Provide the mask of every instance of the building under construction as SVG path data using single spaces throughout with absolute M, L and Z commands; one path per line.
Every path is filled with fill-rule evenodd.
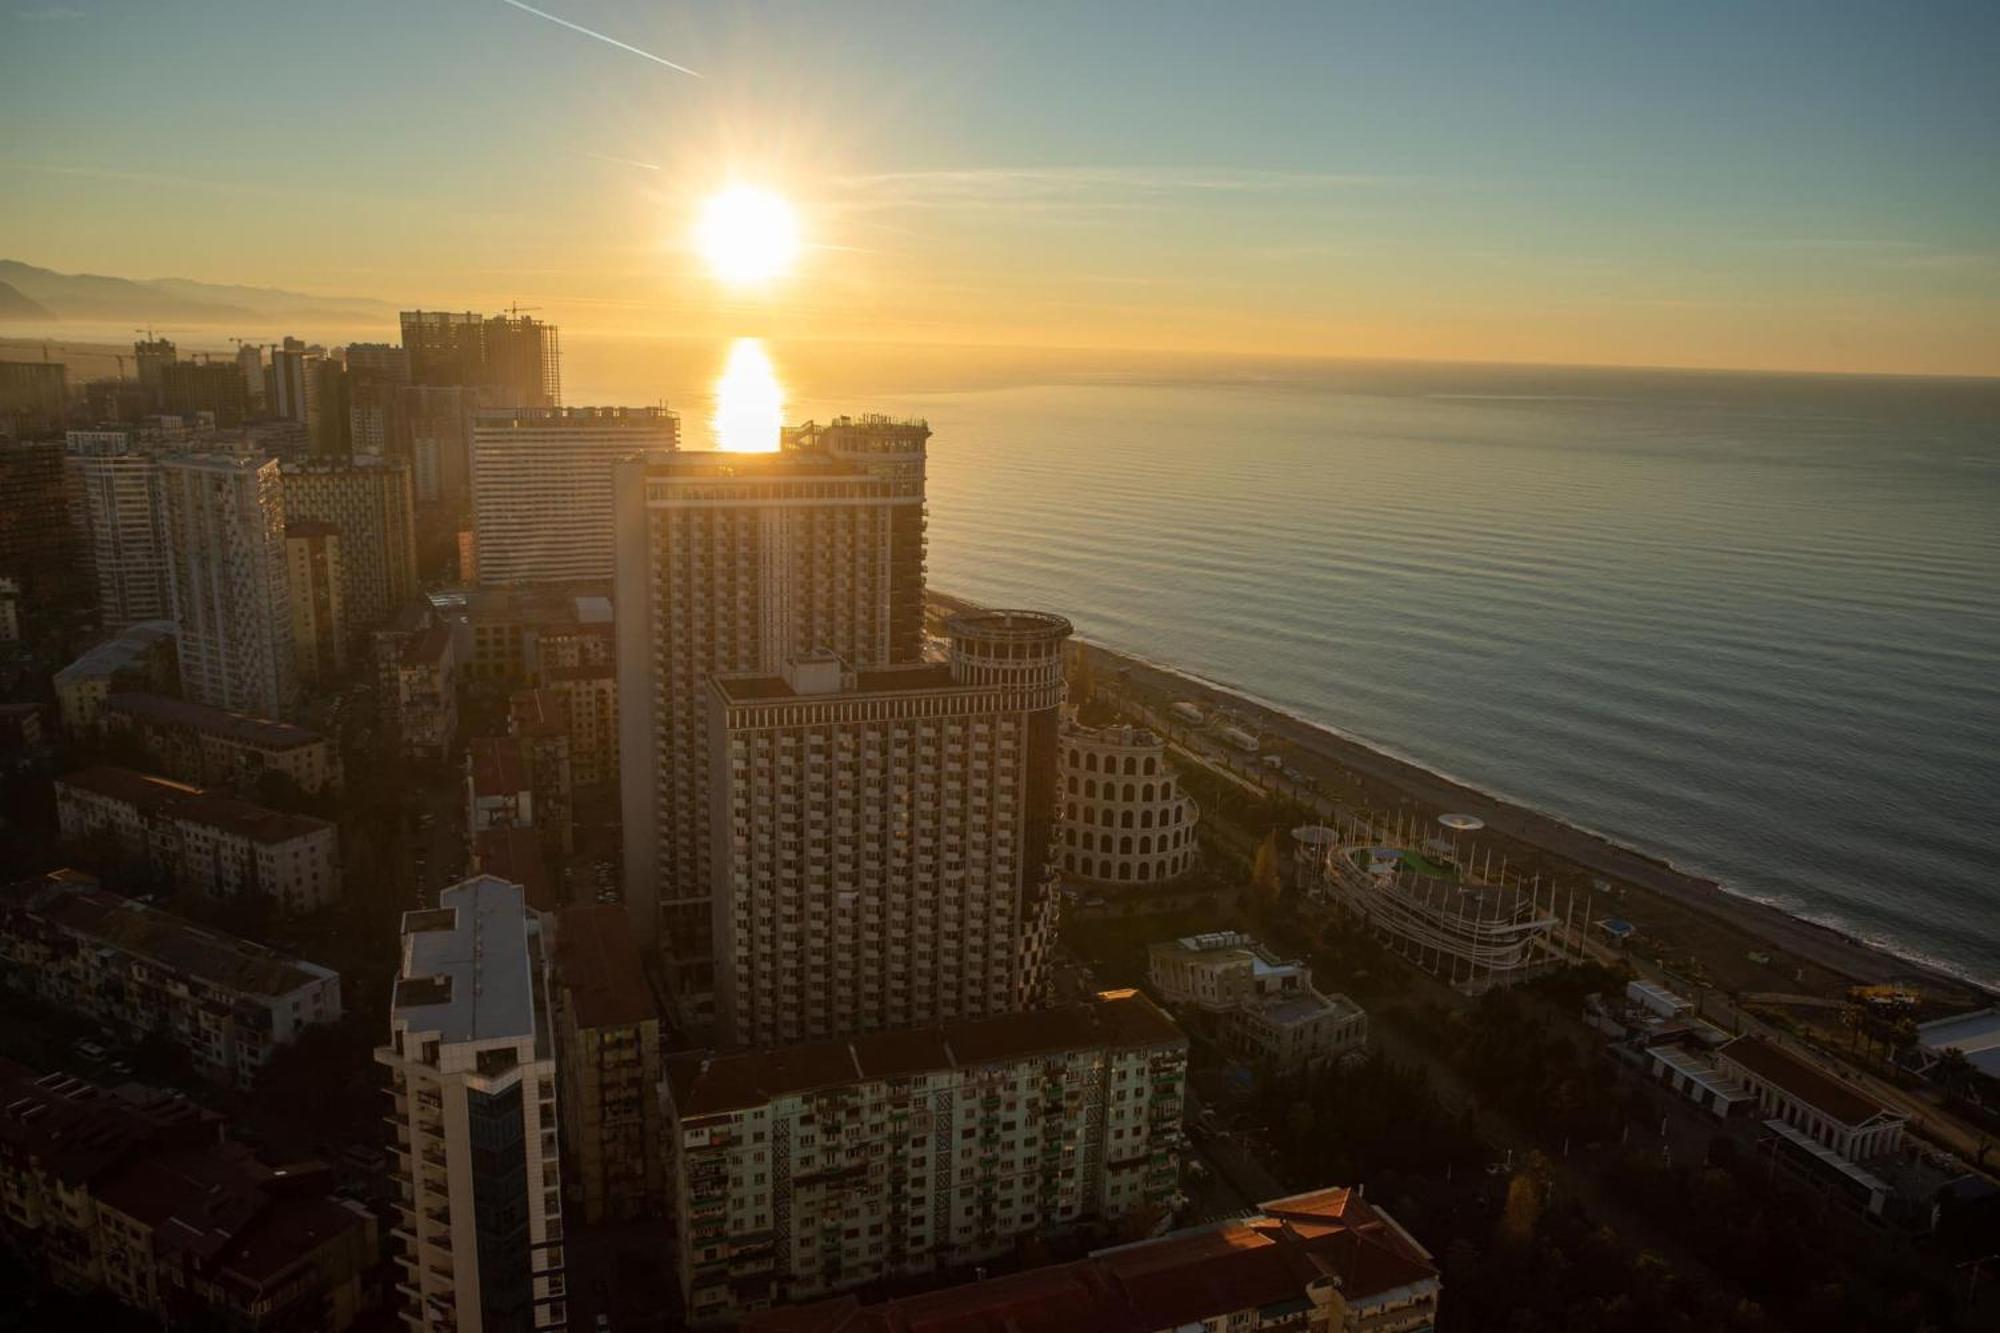
M 515 311 L 500 315 L 417 310 L 401 312 L 402 346 L 408 357 L 410 384 L 429 386 L 482 387 L 492 395 L 487 405 L 496 408 L 547 408 L 561 405 L 559 329 Z
M 1424 826 L 1407 815 L 1398 820 L 1346 815 L 1332 825 L 1310 825 L 1292 831 L 1296 884 L 1307 896 L 1334 904 L 1380 936 L 1391 949 L 1470 994 L 1509 983 L 1568 956 L 1573 901 L 1568 890 L 1510 871 L 1504 860 L 1496 872 L 1490 852 L 1482 853 L 1469 836 L 1482 825 L 1468 817 L 1446 816 L 1439 833 L 1427 835 Z

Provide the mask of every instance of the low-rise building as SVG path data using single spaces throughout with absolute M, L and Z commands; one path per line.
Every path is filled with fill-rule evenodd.
M 142 690 L 169 693 L 177 686 L 176 649 L 174 623 L 167 619 L 131 623 L 110 639 L 93 647 L 55 674 L 54 681 L 63 727 L 71 737 L 89 733 L 95 728 L 103 705 L 112 693 Z
M 535 825 L 551 855 L 568 855 L 574 851 L 574 783 L 568 713 L 561 696 L 550 689 L 519 691 L 510 698 L 509 733 L 518 746 L 534 798 Z
M 275 1170 L 221 1137 L 220 1119 L 200 1111 L 184 1098 L 133 1085 L 107 1090 L 65 1074 L 40 1074 L 0 1061 L 0 1196 L 0 1232 L 52 1280 L 73 1291 L 99 1291 L 169 1327 L 338 1331 L 352 1326 L 364 1307 L 364 1285 L 378 1245 L 375 1218 L 359 1205 L 331 1197 L 332 1172 L 315 1164 Z
M 1715 1052 L 1716 1068 L 1746 1087 L 1769 1119 L 1791 1127 L 1850 1162 L 1861 1162 L 1896 1151 L 1901 1146 L 1907 1117 L 1882 1105 L 1855 1086 L 1839 1080 L 1784 1051 L 1760 1036 L 1738 1036 Z
M 1301 1070 L 1366 1046 L 1367 1013 L 1349 997 L 1315 991 L 1309 966 L 1300 960 L 1285 960 L 1248 934 L 1226 930 L 1156 943 L 1149 948 L 1149 981 L 1165 1002 L 1201 1012 L 1224 1047 L 1242 1058 L 1265 1061 L 1281 1069 Z
M 325 736 L 304 727 L 144 692 L 119 693 L 105 697 L 99 713 L 100 725 L 107 736 L 125 736 L 136 740 L 156 769 L 178 781 L 254 794 L 266 773 L 281 773 L 308 794 L 339 791 L 343 780 L 339 751 Z
M 565 1157 L 579 1188 L 582 1218 L 586 1224 L 629 1220 L 658 1212 L 664 1202 L 660 1097 L 662 1030 L 659 1009 L 646 979 L 623 907 L 611 904 L 571 907 L 557 917 L 555 952 L 557 1042 Z
M 466 827 L 471 837 L 494 828 L 535 828 L 537 824 L 537 804 L 520 743 L 511 737 L 478 737 L 469 742 L 466 761 Z
M 528 906 L 537 911 L 550 913 L 558 908 L 557 880 L 550 872 L 539 833 L 533 828 L 499 825 L 478 831 L 472 838 L 472 868 L 477 873 L 496 877 L 522 886 Z
M 180 917 L 101 889 L 92 878 L 68 871 L 0 887 L 0 964 L 12 989 L 91 1018 L 130 1040 L 160 1032 L 188 1051 L 195 1069 L 213 1081 L 248 1088 L 274 1052 L 314 1024 L 336 1022 L 342 1013 L 340 979 L 335 972 L 193 924 Z
M 1171 1019 L 1139 991 L 1112 991 L 1085 1003 L 724 1057 L 692 1053 L 668 1058 L 665 1109 L 676 1226 L 676 1264 L 691 1323 L 726 1323 L 767 1306 L 810 1299 L 874 1281 L 945 1271 L 1010 1252 L 1021 1239 L 1115 1221 L 1165 1217 L 1177 1193 L 1187 1041 Z
M 403 754 L 412 759 L 441 761 L 449 757 L 455 747 L 458 729 L 457 694 L 459 669 L 453 629 L 426 601 L 409 602 L 388 627 L 373 634 L 377 673 L 377 690 L 381 725 Z
M 1262 1329 L 1311 1333 L 1427 1333 L 1436 1326 L 1442 1292 L 1440 1275 L 1430 1253 L 1391 1216 L 1348 1188 L 1332 1188 L 1270 1201 L 1250 1215 L 1094 1253 L 1088 1258 L 869 1305 L 851 1296 L 749 1317 L 743 1333 L 1065 1333 L 1070 1330 L 1173 1330 L 1178 1333 L 1256 1333 Z
M 66 843 L 138 859 L 174 887 L 218 898 L 259 895 L 284 912 L 306 912 L 333 904 L 340 896 L 337 826 L 321 819 L 274 810 L 133 770 L 106 766 L 80 770 L 55 782 L 60 833 Z

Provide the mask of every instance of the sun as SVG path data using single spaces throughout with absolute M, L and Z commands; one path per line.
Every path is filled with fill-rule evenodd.
M 748 185 L 734 185 L 709 198 L 703 205 L 695 234 L 697 248 L 716 278 L 735 286 L 768 282 L 789 272 L 799 255 L 801 244 L 797 215 L 787 200 L 769 189 Z

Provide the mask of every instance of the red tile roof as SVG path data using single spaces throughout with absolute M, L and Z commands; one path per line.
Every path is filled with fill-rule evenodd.
M 633 1026 L 659 1017 L 658 1007 L 646 979 L 626 910 L 614 903 L 565 908 L 557 918 L 555 960 L 558 978 L 567 995 L 579 1027 L 586 1028 Z

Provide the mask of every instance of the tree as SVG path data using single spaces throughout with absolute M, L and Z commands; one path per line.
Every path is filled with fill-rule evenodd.
M 1251 884 L 1260 906 L 1269 906 L 1277 900 L 1281 888 L 1277 831 L 1273 828 L 1259 845 L 1254 857 L 1251 874 Z

